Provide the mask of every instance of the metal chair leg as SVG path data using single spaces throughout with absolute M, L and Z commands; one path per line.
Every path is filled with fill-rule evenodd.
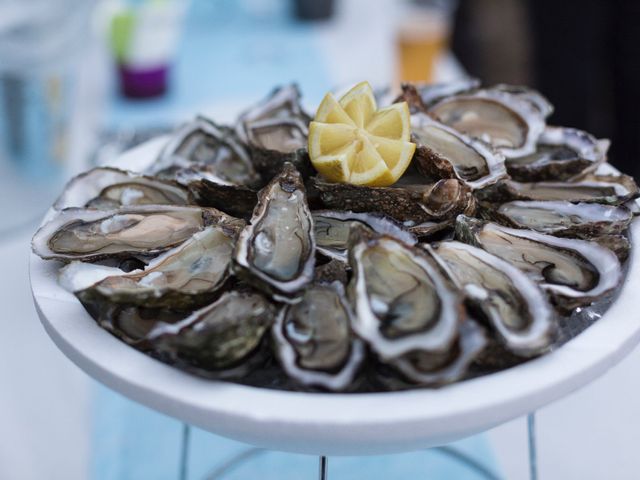
M 328 478 L 328 460 L 326 456 L 320 456 L 319 459 L 319 480 L 327 480 Z

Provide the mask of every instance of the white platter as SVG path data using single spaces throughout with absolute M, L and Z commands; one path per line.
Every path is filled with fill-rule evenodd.
M 535 410 L 578 389 L 604 373 L 629 353 L 640 340 L 640 317 L 635 298 L 640 289 L 640 261 L 636 253 L 640 247 L 640 222 L 636 219 L 631 227 L 633 244 L 628 274 L 617 300 L 595 324 L 554 352 L 504 371 L 441 388 L 398 392 L 363 394 L 304 393 L 269 390 L 198 378 L 154 360 L 121 342 L 97 325 L 73 295 L 59 287 L 56 280 L 58 265 L 31 255 L 30 264 L 31 285 L 36 308 L 45 329 L 62 352 L 93 378 L 134 400 L 166 414 L 220 435 L 265 448 L 318 455 L 360 455 L 410 451 L 443 444 L 487 429 Z M 154 158 L 163 143 L 162 139 L 156 139 L 128 152 L 119 159 L 118 164 L 133 169 L 140 168 Z

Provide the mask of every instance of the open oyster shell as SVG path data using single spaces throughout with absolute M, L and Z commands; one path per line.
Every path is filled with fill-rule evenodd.
M 315 239 L 313 233 L 314 226 L 313 219 L 306 200 L 305 191 L 300 174 L 292 164 L 287 163 L 279 174 L 265 187 L 259 193 L 259 201 L 253 213 L 250 223 L 241 233 L 235 248 L 235 272 L 247 281 L 271 293 L 285 297 L 292 297 L 312 280 L 314 272 L 315 256 Z
M 548 234 L 559 236 L 574 236 L 588 238 L 608 234 L 619 234 L 626 230 L 632 219 L 632 214 L 626 207 L 593 203 L 574 203 L 563 201 L 512 201 L 500 205 L 497 209 L 493 206 L 484 206 L 480 209 L 481 215 L 489 220 L 495 220 L 510 227 L 529 229 Z
M 200 305 L 212 300 L 229 276 L 235 239 L 242 225 L 221 225 L 209 226 L 177 247 L 162 254 L 151 261 L 143 271 L 136 271 L 125 274 L 111 275 L 88 285 L 83 285 L 80 277 L 87 277 L 86 269 L 97 268 L 93 265 L 72 263 L 62 270 L 61 274 L 72 278 L 62 280 L 65 284 L 72 285 L 75 293 L 84 304 L 90 303 L 107 304 L 108 302 L 149 307 L 163 307 L 184 309 Z
M 391 237 L 373 235 L 364 229 L 356 228 L 352 234 L 352 246 L 349 253 L 349 263 L 353 273 L 348 288 L 349 297 L 355 309 L 353 328 L 382 359 L 396 358 L 414 350 L 445 353 L 456 339 L 459 323 L 463 317 L 460 299 L 437 269 L 420 250 Z
M 440 242 L 432 247 L 425 245 L 426 249 L 458 288 L 464 292 L 466 303 L 470 306 L 473 313 L 478 314 L 492 327 L 502 345 L 508 350 L 518 355 L 527 357 L 539 354 L 549 347 L 556 331 L 555 314 L 541 289 L 524 273 L 506 261 L 479 248 L 455 241 Z
M 367 213 L 376 212 L 402 222 L 422 223 L 432 221 L 437 221 L 455 218 L 458 214 L 463 213 L 471 215 L 475 210 L 476 204 L 470 188 L 461 181 L 454 179 L 441 180 L 433 184 L 398 185 L 390 187 L 370 187 L 326 182 L 314 176 L 309 182 L 309 188 L 312 193 L 325 208 L 340 210 L 348 210 L 361 213 Z
M 45 259 L 94 261 L 110 257 L 125 258 L 143 255 L 148 256 L 156 255 L 180 244 L 208 226 L 222 222 L 232 222 L 237 220 L 215 209 L 183 206 L 157 205 L 147 205 L 111 210 L 101 210 L 78 208 L 69 208 L 60 211 L 37 231 L 32 240 L 33 252 Z
M 299 303 L 284 307 L 280 312 L 272 329 L 278 360 L 288 375 L 304 385 L 322 387 L 331 390 L 344 390 L 351 385 L 365 356 L 364 344 L 352 332 L 353 314 L 344 294 L 344 288 L 339 282 L 326 285 L 312 285 L 306 289 Z
M 416 85 L 409 83 L 402 83 L 401 88 L 402 92 L 399 98 L 394 102 L 406 101 L 410 108 L 411 112 L 425 111 L 440 100 L 451 96 L 468 92 L 477 89 L 480 85 L 480 81 L 475 78 L 465 78 L 460 80 L 450 82 L 420 85 Z
M 489 143 L 508 158 L 526 155 L 534 151 L 538 138 L 545 128 L 545 117 L 549 113 L 547 109 L 542 109 L 539 94 L 527 94 L 524 88 L 519 87 L 515 90 L 503 85 L 493 88 L 476 90 L 443 98 L 428 108 L 428 113 L 437 120 L 469 136 L 481 139 Z
M 146 205 L 191 205 L 195 203 L 193 198 L 187 189 L 175 182 L 160 180 L 156 178 L 118 169 L 111 167 L 96 167 L 71 179 L 66 186 L 63 192 L 53 205 L 54 209 L 60 210 L 71 207 L 87 207 L 103 209 L 115 209 L 123 206 Z
M 414 159 L 420 171 L 429 178 L 457 178 L 473 189 L 481 188 L 496 182 L 507 175 L 503 156 L 483 141 L 469 137 L 451 128 L 432 119 L 424 113 L 416 113 L 411 116 L 412 134 L 417 147 Z
M 521 157 L 511 158 L 507 161 L 507 169 L 510 175 L 514 180 L 527 182 L 551 180 L 549 181 L 567 180 L 594 170 L 606 160 L 606 156 L 609 146 L 609 140 L 598 140 L 586 132 L 572 128 L 547 126 L 539 138 L 535 152 Z
M 346 262 L 348 258 L 348 252 L 350 233 L 355 225 L 360 226 L 380 234 L 386 234 L 402 241 L 409 245 L 413 245 L 417 242 L 414 236 L 394 221 L 384 216 L 343 211 L 322 210 L 312 212 L 314 223 L 314 233 L 317 250 L 326 256 Z
M 589 304 L 615 289 L 621 281 L 622 271 L 618 259 L 614 253 L 596 243 L 578 239 L 556 237 L 528 230 L 515 229 L 459 215 L 456 226 L 456 239 L 479 247 L 511 263 L 522 270 L 541 285 L 543 289 L 550 293 L 556 305 L 564 311 Z

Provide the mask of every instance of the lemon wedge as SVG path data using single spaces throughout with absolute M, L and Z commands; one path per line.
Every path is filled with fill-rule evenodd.
M 311 161 L 317 171 L 329 181 L 370 186 L 387 186 L 396 182 L 409 166 L 416 147 L 410 140 L 410 114 L 406 102 L 397 103 L 378 110 L 372 89 L 368 82 L 361 82 L 355 86 L 338 101 L 330 92 L 326 95 L 318 108 L 316 115 L 309 128 L 308 148 Z

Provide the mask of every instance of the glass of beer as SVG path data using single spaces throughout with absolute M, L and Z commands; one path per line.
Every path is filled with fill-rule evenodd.
M 402 16 L 397 30 L 398 60 L 398 76 L 400 82 L 415 82 L 428 83 L 433 81 L 435 65 L 438 59 L 447 46 L 449 37 L 451 18 L 450 12 L 443 9 L 422 6 L 415 4 Z

